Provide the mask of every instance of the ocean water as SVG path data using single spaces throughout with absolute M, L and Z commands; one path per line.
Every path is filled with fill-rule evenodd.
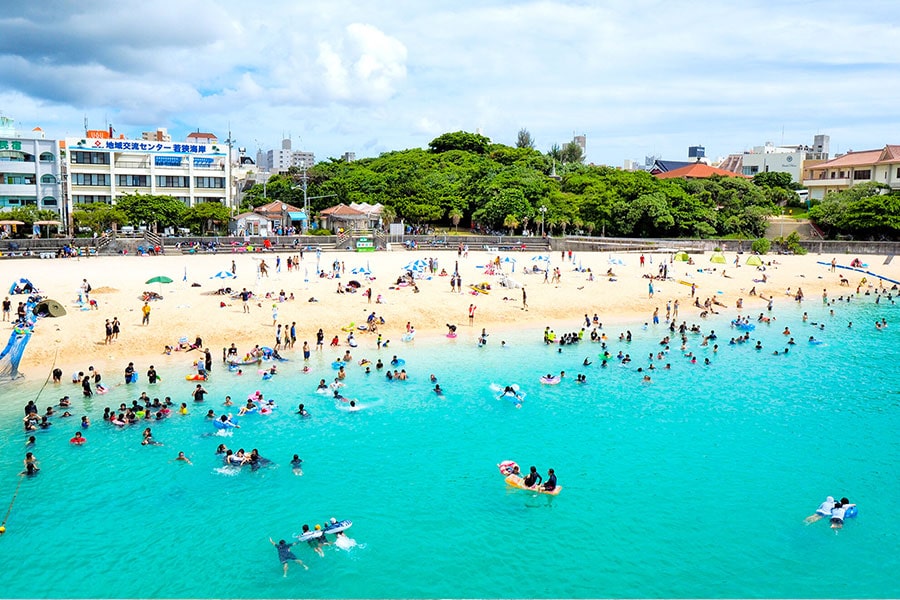
M 629 352 L 632 365 L 600 367 L 598 343 L 556 348 L 541 344 L 541 330 L 510 334 L 503 349 L 496 333 L 485 348 L 476 348 L 475 333 L 464 327 L 457 339 L 418 340 L 377 352 L 365 337 L 353 358 L 402 356 L 411 380 L 394 383 L 352 364 L 343 393 L 364 407 L 356 413 L 313 391 L 320 378 L 333 379 L 334 351 L 312 358 L 312 374 L 299 374 L 300 360 L 279 363 L 280 374 L 266 382 L 253 370 L 239 378 L 216 366 L 205 404 L 193 406 L 184 371 L 168 370 L 159 385 L 120 385 L 85 402 L 74 385 L 44 387 L 37 404 L 43 409 L 67 392 L 76 401 L 72 420 L 55 417 L 52 429 L 37 433 L 38 477 L 19 478 L 25 450 L 21 408 L 43 383 L 27 380 L 4 386 L 0 430 L 0 511 L 14 499 L 0 547 L 6 566 L 0 597 L 897 597 L 900 524 L 894 509 L 898 496 L 900 385 L 895 353 L 900 337 L 899 307 L 866 299 L 827 308 L 810 300 L 801 307 L 782 301 L 775 322 L 751 331 L 752 343 L 729 346 L 731 314 L 700 323 L 704 331 L 717 330 L 719 350 L 699 347 L 700 336 L 689 334 L 689 349 L 713 364 L 690 364 L 675 344 L 646 385 L 637 371 L 667 332 L 663 326 L 607 326 L 609 350 Z M 120 429 L 102 422 L 102 408 L 133 400 L 142 391 L 190 404 L 190 415 L 149 423 L 160 446 L 140 446 L 142 425 Z M 303 543 L 293 548 L 310 571 L 293 564 L 286 579 L 268 537 L 290 539 L 305 524 L 324 523 L 329 517 L 354 520 L 347 534 L 360 544 L 348 552 L 329 546 L 321 558 Z M 220 414 L 225 393 L 240 401 L 257 389 L 280 404 L 272 415 L 246 415 L 231 436 L 221 438 L 203 415 L 210 407 Z M 563 491 L 555 497 L 507 488 L 495 465 L 505 459 L 556 471 Z M 849 497 L 861 512 L 836 535 L 825 520 L 806 526 L 803 521 L 828 495 Z M 226 472 L 214 452 L 218 444 L 258 450 L 275 464 L 257 471 Z M 527 395 L 521 409 L 496 397 L 490 386 L 517 383 Z M 82 413 L 94 420 L 83 447 L 69 445 Z M 541 386 L 539 376 L 565 370 L 568 376 L 557 386 Z M 770 353 L 785 346 L 785 325 L 798 342 L 786 357 Z M 295 452 L 304 459 L 303 476 L 295 476 L 288 463 Z M 432 393 L 432 372 L 446 391 L 442 398 Z M 301 401 L 313 415 L 305 420 L 293 413 Z M 882 332 L 871 327 L 877 317 L 893 324 Z M 194 465 L 175 462 L 177 451 L 185 451 Z M 617 334 L 630 328 L 633 342 L 618 342 Z M 824 340 L 820 346 L 806 343 L 810 334 Z

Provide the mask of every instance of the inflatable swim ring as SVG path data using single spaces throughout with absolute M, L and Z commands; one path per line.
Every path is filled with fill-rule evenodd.
M 335 361 L 331 363 L 331 365 L 334 370 L 338 370 L 346 364 L 342 361 Z
M 848 508 L 845 512 L 844 517 L 847 518 L 856 518 L 858 514 L 858 508 L 857 506 L 853 506 Z
M 216 429 L 228 429 L 236 427 L 236 423 L 230 421 L 224 422 L 219 419 L 215 419 L 213 422 Z
M 409 332 L 411 333 L 404 334 L 401 338 L 402 341 L 407 342 L 412 341 L 415 337 L 415 332 Z
M 352 526 L 352 520 L 345 520 L 337 521 L 333 520 L 333 521 L 327 524 L 323 529 L 323 533 L 333 533 L 335 534 L 344 531 Z
M 136 372 L 134 372 L 131 377 L 130 379 L 130 383 L 136 383 L 138 380 L 138 373 Z
M 456 338 L 457 337 L 457 333 L 453 332 L 449 332 L 451 333 L 446 334 L 446 337 L 452 339 Z
M 517 463 L 511 460 L 507 460 L 502 462 L 497 465 L 499 470 L 502 475 L 507 476 L 512 474 L 519 467 Z
M 391 366 L 401 366 L 405 365 L 405 360 L 403 359 L 397 358 L 399 359 L 392 360 L 390 363 Z
M 548 377 L 543 375 L 540 379 L 540 383 L 548 385 L 554 385 L 559 384 L 561 380 L 559 376 L 554 376 Z
M 345 332 L 349 332 L 351 331 L 355 328 L 355 324 L 356 323 L 352 322 L 350 324 L 346 326 L 341 328 L 341 330 Z
M 198 373 L 194 374 L 190 374 L 185 376 L 185 380 L 205 381 L 206 377 L 205 376 Z

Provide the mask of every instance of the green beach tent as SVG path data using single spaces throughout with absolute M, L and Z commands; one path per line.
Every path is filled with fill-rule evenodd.
M 684 262 L 688 262 L 690 259 L 689 255 L 686 252 L 682 251 L 677 253 L 674 256 L 674 260 Z
M 746 264 L 752 266 L 760 266 L 764 263 L 758 255 L 752 255 L 747 259 Z
M 726 260 L 724 254 L 720 253 L 713 253 L 710 258 L 710 262 L 720 264 L 726 264 Z

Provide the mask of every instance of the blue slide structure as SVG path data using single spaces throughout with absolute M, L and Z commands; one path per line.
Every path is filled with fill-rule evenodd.
M 6 346 L 0 354 L 0 380 L 10 380 L 19 377 L 18 367 L 26 346 L 31 338 L 32 328 L 15 327 Z
M 900 285 L 900 281 L 895 280 L 882 276 L 876 274 L 866 270 L 862 268 L 859 268 L 841 265 L 835 265 L 836 268 L 844 269 L 861 273 L 898 285 Z M 822 265 L 831 266 L 829 262 L 817 261 L 817 263 Z

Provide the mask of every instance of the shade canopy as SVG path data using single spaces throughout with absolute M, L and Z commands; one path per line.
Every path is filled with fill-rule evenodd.
M 158 283 L 162 284 L 163 283 L 172 283 L 174 279 L 164 276 L 156 276 L 144 282 L 147 284 Z

